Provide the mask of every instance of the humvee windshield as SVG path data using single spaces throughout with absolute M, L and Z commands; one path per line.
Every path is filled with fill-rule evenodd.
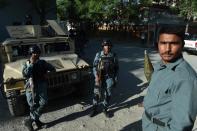
M 57 43 L 46 43 L 44 47 L 44 52 L 48 53 L 46 54 L 51 53 L 56 53 L 61 52 L 70 51 L 70 46 L 68 42 L 61 42 Z
M 38 45 L 40 48 L 43 55 L 44 51 L 46 54 L 53 53 L 58 53 L 68 51 L 70 51 L 70 46 L 68 42 L 61 42 L 57 43 L 52 43 L 40 44 Z M 14 58 L 18 58 L 25 57 L 31 54 L 29 54 L 29 49 L 32 45 L 33 46 L 37 44 L 30 44 L 26 45 L 22 45 L 12 46 L 12 51 L 13 51 L 12 55 Z
M 32 46 L 34 46 L 34 44 L 30 45 L 24 45 L 12 46 L 12 48 L 13 54 L 12 52 L 13 56 L 14 57 L 24 57 L 28 55 L 29 55 L 29 48 Z

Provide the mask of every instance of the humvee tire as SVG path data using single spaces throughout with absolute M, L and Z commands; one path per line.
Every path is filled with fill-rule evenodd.
M 9 110 L 11 115 L 14 116 L 19 116 L 24 115 L 27 108 L 27 104 L 25 102 L 23 98 L 25 98 L 21 96 L 19 97 L 15 97 L 8 99 L 7 100 Z M 17 96 L 15 95 L 19 94 L 19 92 L 15 90 L 10 91 L 6 92 L 6 96 L 8 97 Z

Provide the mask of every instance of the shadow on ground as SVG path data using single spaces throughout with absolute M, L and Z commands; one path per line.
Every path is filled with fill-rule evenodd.
M 47 123 L 48 127 L 52 127 L 56 125 L 57 124 L 68 121 L 72 121 L 80 117 L 82 117 L 88 115 L 90 111 L 90 108 L 87 109 L 83 111 L 77 112 L 76 112 L 66 116 L 60 118 L 51 122 Z
M 76 104 L 80 104 L 84 106 L 84 107 L 90 105 L 91 103 L 90 94 L 89 94 L 86 96 L 76 96 L 74 93 L 63 97 L 61 97 L 56 99 L 50 100 L 48 106 L 47 104 L 47 109 L 45 109 L 45 112 L 49 112 L 61 109 L 72 106 Z
M 137 121 L 133 123 L 126 126 L 119 131 L 142 131 L 142 121 L 140 120 L 138 121 Z

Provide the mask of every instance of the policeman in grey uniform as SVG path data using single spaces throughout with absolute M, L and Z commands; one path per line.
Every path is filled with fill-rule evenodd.
M 93 109 L 91 113 L 90 112 L 90 117 L 91 117 L 95 116 L 98 112 L 97 109 L 99 102 L 99 100 L 100 102 L 102 97 L 101 95 L 103 91 L 104 93 L 104 99 L 102 103 L 103 107 L 103 111 L 106 116 L 106 117 L 110 117 L 109 114 L 108 109 L 109 101 L 111 97 L 111 90 L 117 81 L 118 70 L 119 68 L 118 62 L 117 55 L 111 51 L 112 45 L 111 41 L 109 40 L 103 40 L 102 45 L 103 50 L 97 53 L 94 60 L 93 65 L 93 72 L 95 79 L 94 95 L 93 100 Z
M 32 123 L 35 122 L 38 128 L 46 128 L 46 124 L 42 123 L 39 119 L 41 115 L 42 111 L 44 107 L 47 103 L 47 86 L 48 88 L 46 77 L 48 71 L 55 71 L 55 69 L 52 65 L 48 63 L 44 60 L 39 59 L 41 52 L 40 48 L 37 46 L 31 46 L 29 50 L 31 57 L 23 66 L 22 73 L 25 78 L 27 78 L 27 81 L 25 87 L 26 92 L 26 96 L 27 102 L 30 107 L 30 118 L 26 120 L 25 121 L 25 125 L 30 131 L 34 130 L 32 126 Z
M 161 57 L 161 61 L 154 66 L 154 71 L 150 83 L 148 87 L 148 91 L 144 99 L 144 106 L 145 110 L 142 119 L 142 123 L 143 131 L 190 131 L 192 130 L 197 113 L 197 75 L 190 65 L 185 61 L 183 57 L 182 52 L 184 45 L 184 36 L 185 26 L 177 25 L 164 25 L 160 28 L 159 32 L 158 47 L 159 53 Z

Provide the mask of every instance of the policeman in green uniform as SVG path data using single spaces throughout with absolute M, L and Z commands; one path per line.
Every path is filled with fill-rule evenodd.
M 90 112 L 90 117 L 92 117 L 96 115 L 98 113 L 97 110 L 98 105 L 101 100 L 102 96 L 101 98 L 102 90 L 104 93 L 104 99 L 102 102 L 103 108 L 104 106 L 103 111 L 106 116 L 106 117 L 110 117 L 109 114 L 108 109 L 109 103 L 111 96 L 111 92 L 112 88 L 115 84 L 117 81 L 118 70 L 119 68 L 118 62 L 117 55 L 111 51 L 112 45 L 111 41 L 107 39 L 104 39 L 102 43 L 102 46 L 103 50 L 97 53 L 94 60 L 93 65 L 93 72 L 95 79 L 94 95 L 93 100 L 93 109 L 91 113 Z
M 147 94 L 144 99 L 144 106 L 145 110 L 143 114 L 142 121 L 143 131 L 191 131 L 193 127 L 196 118 L 197 112 L 197 74 L 192 68 L 184 59 L 182 55 L 182 50 L 184 46 L 184 26 L 178 25 L 164 25 L 160 28 L 159 32 L 158 47 L 159 53 L 161 57 L 161 61 L 154 66 L 154 71 L 149 85 Z
M 35 122 L 38 128 L 46 128 L 47 125 L 41 122 L 39 119 L 42 113 L 44 107 L 47 103 L 48 99 L 47 94 L 47 86 L 48 88 L 46 77 L 48 71 L 55 71 L 55 69 L 52 65 L 48 63 L 44 60 L 39 59 L 39 58 L 41 51 L 39 47 L 37 46 L 31 46 L 29 52 L 30 50 L 31 57 L 23 66 L 22 73 L 25 78 L 27 78 L 27 82 L 25 87 L 26 93 L 27 102 L 30 108 L 30 118 L 26 120 L 25 121 L 25 126 L 27 126 L 30 131 L 32 131 L 34 130 L 32 124 L 34 122 Z

